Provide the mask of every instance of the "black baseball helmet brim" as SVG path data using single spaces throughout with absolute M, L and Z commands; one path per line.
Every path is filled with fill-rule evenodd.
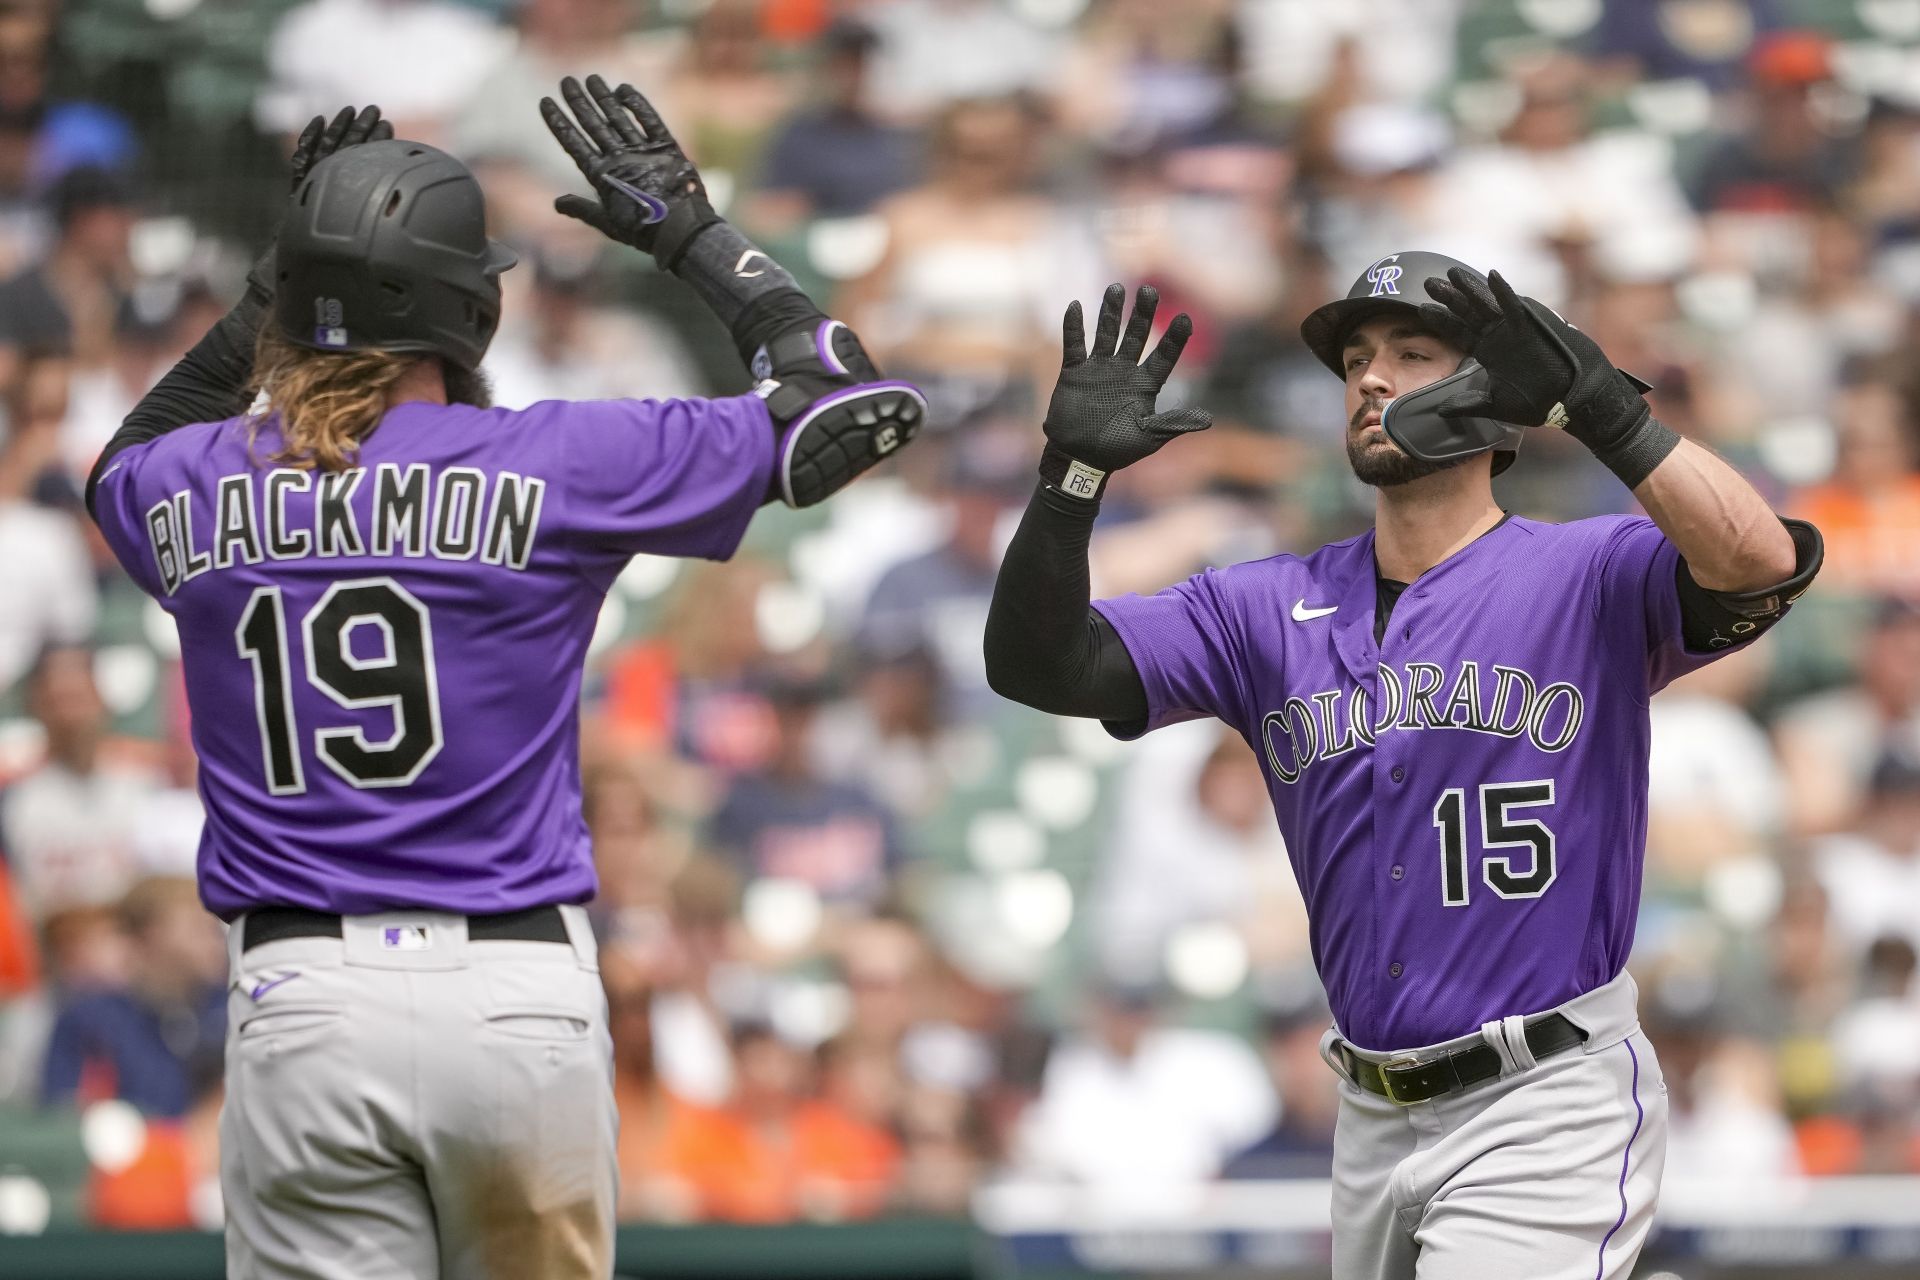
M 1428 278 L 1445 276 L 1448 268 L 1466 265 L 1445 255 L 1423 251 L 1409 251 L 1388 255 L 1374 263 L 1354 281 L 1346 296 L 1317 308 L 1301 323 L 1301 339 L 1320 362 L 1344 380 L 1343 345 L 1356 327 L 1382 315 L 1404 315 L 1465 353 L 1472 343 L 1465 327 L 1433 323 L 1418 310 L 1419 305 L 1430 300 L 1423 285 Z

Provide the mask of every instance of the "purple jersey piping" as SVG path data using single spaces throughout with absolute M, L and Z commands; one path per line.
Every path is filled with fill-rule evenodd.
M 863 383 L 817 402 L 788 430 L 780 461 L 780 480 L 785 500 L 790 507 L 794 502 L 791 484 L 791 464 L 796 445 L 804 431 L 818 415 L 835 405 L 886 390 L 904 391 L 918 400 L 924 413 L 926 406 L 925 396 L 917 387 L 903 381 L 890 380 L 878 382 Z
M 1619 1181 L 1620 1215 L 1601 1242 L 1596 1270 L 1596 1280 L 1603 1280 L 1605 1268 L 1604 1255 L 1607 1245 L 1624 1223 L 1628 1210 L 1625 1188 L 1628 1172 L 1631 1148 L 1641 1129 L 1644 1119 L 1644 1109 L 1637 1095 L 1638 1073 L 1638 1060 L 1629 1038 L 1624 1043 L 1632 1061 L 1632 1075 L 1631 1090 L 1636 1111 L 1636 1121 L 1622 1157 L 1622 1170 Z

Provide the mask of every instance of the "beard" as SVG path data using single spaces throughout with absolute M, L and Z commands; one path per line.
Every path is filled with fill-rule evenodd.
M 1362 484 L 1378 488 L 1394 487 L 1416 481 L 1460 465 L 1472 454 L 1446 461 L 1428 461 L 1408 454 L 1382 432 L 1378 438 L 1367 439 L 1359 424 L 1366 415 L 1381 408 L 1380 402 L 1363 403 L 1351 418 L 1346 438 L 1347 457 L 1353 473 Z
M 461 368 L 449 361 L 443 361 L 442 366 L 448 402 L 482 408 L 491 408 L 493 401 L 493 386 L 489 376 L 481 367 L 470 370 Z

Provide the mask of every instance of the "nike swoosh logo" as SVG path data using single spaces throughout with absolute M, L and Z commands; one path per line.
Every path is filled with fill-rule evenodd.
M 301 975 L 297 972 L 284 975 L 275 979 L 256 984 L 249 993 L 252 1000 L 258 1002 L 264 994 L 279 986 Z
M 609 174 L 602 176 L 601 180 L 639 204 L 647 211 L 647 215 L 643 220 L 643 225 L 649 225 L 663 221 L 668 216 L 668 206 L 658 198 L 643 191 L 618 177 Z
M 1332 614 L 1337 612 L 1338 606 L 1332 606 L 1310 609 L 1306 607 L 1304 598 L 1296 602 L 1291 615 L 1295 622 L 1305 622 Z

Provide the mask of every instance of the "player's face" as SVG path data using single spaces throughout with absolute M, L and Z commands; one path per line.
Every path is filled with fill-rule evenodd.
M 1428 385 L 1456 371 L 1464 354 L 1407 316 L 1382 316 L 1361 324 L 1348 337 L 1342 354 L 1346 385 L 1345 407 L 1349 418 L 1346 441 L 1350 465 L 1361 482 L 1378 487 L 1403 484 L 1436 473 L 1458 463 L 1433 463 L 1411 457 L 1389 438 L 1380 424 L 1382 409 L 1388 401 Z

